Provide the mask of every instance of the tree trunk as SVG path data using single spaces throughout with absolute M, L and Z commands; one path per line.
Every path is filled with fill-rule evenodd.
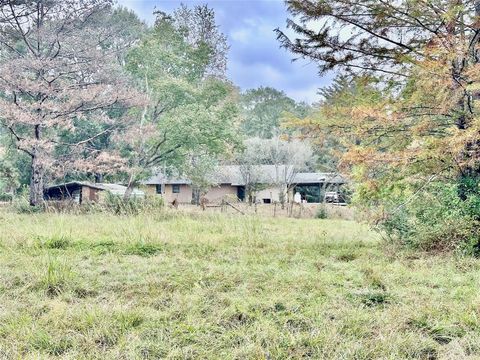
M 130 176 L 126 191 L 125 191 L 123 199 L 124 201 L 128 201 L 130 198 L 133 192 L 136 182 L 135 175 L 130 175 Z
M 103 181 L 103 174 L 99 173 L 95 173 L 94 175 L 95 181 L 95 183 L 102 183 Z
M 192 201 L 194 205 L 200 205 L 201 192 L 199 187 L 198 186 L 194 186 L 192 192 Z
M 43 166 L 37 155 L 32 155 L 31 172 L 29 197 L 29 201 L 31 206 L 39 206 L 43 205 L 44 201 L 44 171 Z

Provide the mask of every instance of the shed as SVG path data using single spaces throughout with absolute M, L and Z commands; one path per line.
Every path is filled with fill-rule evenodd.
M 46 188 L 44 192 L 44 196 L 45 200 L 56 201 L 60 201 L 69 200 L 80 204 L 84 202 L 97 202 L 101 200 L 100 193 L 106 191 L 114 195 L 121 196 L 125 194 L 127 187 L 119 184 L 94 183 L 78 181 L 69 182 L 60 184 L 52 185 Z M 145 196 L 144 192 L 134 188 L 132 195 L 134 197 L 143 197 Z

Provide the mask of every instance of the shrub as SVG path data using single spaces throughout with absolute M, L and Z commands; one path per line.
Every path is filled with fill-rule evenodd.
M 328 217 L 327 210 L 324 204 L 321 204 L 317 209 L 315 216 L 315 218 L 320 219 L 327 219 Z
M 13 199 L 13 194 L 9 193 L 0 193 L 0 202 L 11 202 Z
M 14 211 L 20 214 L 30 214 L 42 212 L 45 210 L 45 206 L 31 206 L 29 202 L 28 196 L 24 194 L 22 194 L 15 198 L 12 203 Z
M 393 242 L 415 249 L 439 252 L 457 251 L 465 254 L 480 255 L 480 193 L 477 186 L 469 191 L 461 190 L 461 184 L 434 183 L 429 185 L 409 199 L 401 199 L 396 203 L 392 204 L 390 213 L 380 223 L 380 229 L 384 231 Z M 463 192 L 463 199 L 459 194 Z

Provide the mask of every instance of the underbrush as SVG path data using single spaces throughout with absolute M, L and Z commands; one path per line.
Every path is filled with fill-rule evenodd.
M 101 201 L 93 203 L 87 202 L 80 204 L 73 201 L 63 200 L 65 201 L 47 201 L 41 206 L 30 206 L 27 195 L 23 194 L 18 196 L 13 200 L 11 208 L 16 212 L 20 214 L 31 214 L 44 212 L 51 213 L 89 214 L 92 213 L 108 213 L 118 215 L 136 215 L 143 213 L 155 212 L 164 209 L 164 202 L 162 198 L 150 196 L 139 198 L 132 197 L 128 199 L 124 199 L 123 197 L 106 192 L 104 197 Z
M 124 199 L 123 197 L 117 196 L 107 192 L 107 193 L 103 202 L 92 204 L 89 205 L 89 210 L 94 211 L 102 211 L 112 213 L 118 215 L 136 215 L 143 212 L 149 212 L 162 209 L 165 205 L 162 197 L 154 196 L 148 196 L 140 198 L 132 197 L 128 199 Z
M 407 200 L 403 198 L 392 204 L 389 213 L 379 224 L 379 229 L 385 232 L 390 240 L 394 243 L 416 250 L 436 252 L 455 252 L 466 255 L 480 256 L 480 194 L 477 183 L 470 191 L 465 192 L 463 200 L 459 195 L 460 189 L 458 184 L 435 183 L 426 187 Z

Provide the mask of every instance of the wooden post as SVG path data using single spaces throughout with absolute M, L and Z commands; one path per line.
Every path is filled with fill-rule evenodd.
M 245 213 L 230 203 L 229 202 L 225 202 L 225 206 L 226 204 L 225 208 L 228 205 L 229 206 L 243 215 L 245 215 Z

